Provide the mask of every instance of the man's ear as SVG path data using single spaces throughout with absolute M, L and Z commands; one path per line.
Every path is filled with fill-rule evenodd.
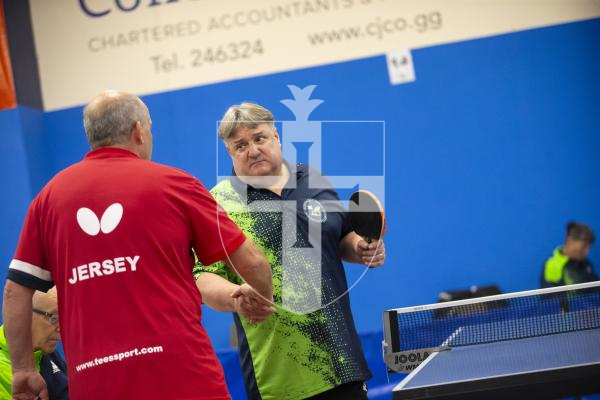
M 131 134 L 131 138 L 133 142 L 137 145 L 143 145 L 144 143 L 143 127 L 140 121 L 137 121 L 132 129 Z
M 276 127 L 274 127 L 274 137 L 278 140 L 276 141 L 280 142 L 280 138 Z

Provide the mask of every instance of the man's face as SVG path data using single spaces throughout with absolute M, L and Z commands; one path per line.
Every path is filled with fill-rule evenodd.
M 571 250 L 571 258 L 576 260 L 581 261 L 587 258 L 589 254 L 590 249 L 590 245 L 587 241 L 583 240 L 573 239 L 569 239 L 571 242 L 570 246 Z
M 282 160 L 281 147 L 278 134 L 276 128 L 267 123 L 262 123 L 255 128 L 239 127 L 227 141 L 227 150 L 231 157 L 236 175 L 241 176 L 277 176 L 281 175 Z
M 52 324 L 48 319 L 48 317 L 34 312 L 32 318 L 32 336 L 33 346 L 35 350 L 41 350 L 46 354 L 51 353 L 55 350 L 61 337 L 60 336 L 60 330 L 58 322 Z M 48 301 L 43 300 L 35 308 L 53 315 L 57 315 L 58 311 L 56 301 L 56 299 Z

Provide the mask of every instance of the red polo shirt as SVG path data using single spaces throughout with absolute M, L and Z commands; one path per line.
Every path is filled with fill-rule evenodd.
M 80 162 L 60 172 L 47 184 L 30 205 L 16 253 L 8 272 L 8 279 L 39 290 L 46 290 L 55 284 L 57 288 L 62 339 L 68 364 L 70 398 L 78 400 L 135 399 L 229 399 L 223 373 L 201 322 L 201 298 L 193 278 L 193 247 L 203 265 L 210 265 L 236 250 L 245 240 L 243 233 L 218 207 L 212 196 L 198 180 L 183 171 L 141 159 L 129 151 L 113 148 L 103 148 L 92 151 Z

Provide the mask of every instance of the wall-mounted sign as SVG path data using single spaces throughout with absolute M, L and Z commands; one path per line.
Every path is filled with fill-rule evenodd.
M 196 0 L 31 0 L 31 13 L 45 109 L 52 110 L 83 104 L 100 91 L 111 87 L 140 94 L 146 94 L 371 56 L 402 48 L 416 48 L 596 17 L 600 16 L 600 2 L 596 0 L 501 0 L 489 1 L 467 0 L 448 1 L 436 0 L 227 0 L 218 1 Z

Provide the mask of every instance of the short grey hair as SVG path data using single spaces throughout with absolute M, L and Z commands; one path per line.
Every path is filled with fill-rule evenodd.
M 99 95 L 86 106 L 84 110 L 84 126 L 89 145 L 92 149 L 109 146 L 124 144 L 128 142 L 131 131 L 137 122 L 144 124 L 149 123 L 150 119 L 148 110 L 144 103 L 137 96 L 128 93 L 113 91 L 106 91 Z
M 263 123 L 274 125 L 274 117 L 271 111 L 257 104 L 248 102 L 244 102 L 240 104 L 231 106 L 224 114 L 218 128 L 219 137 L 225 142 L 235 133 L 238 128 L 243 127 L 250 129 L 254 129 L 259 125 Z

